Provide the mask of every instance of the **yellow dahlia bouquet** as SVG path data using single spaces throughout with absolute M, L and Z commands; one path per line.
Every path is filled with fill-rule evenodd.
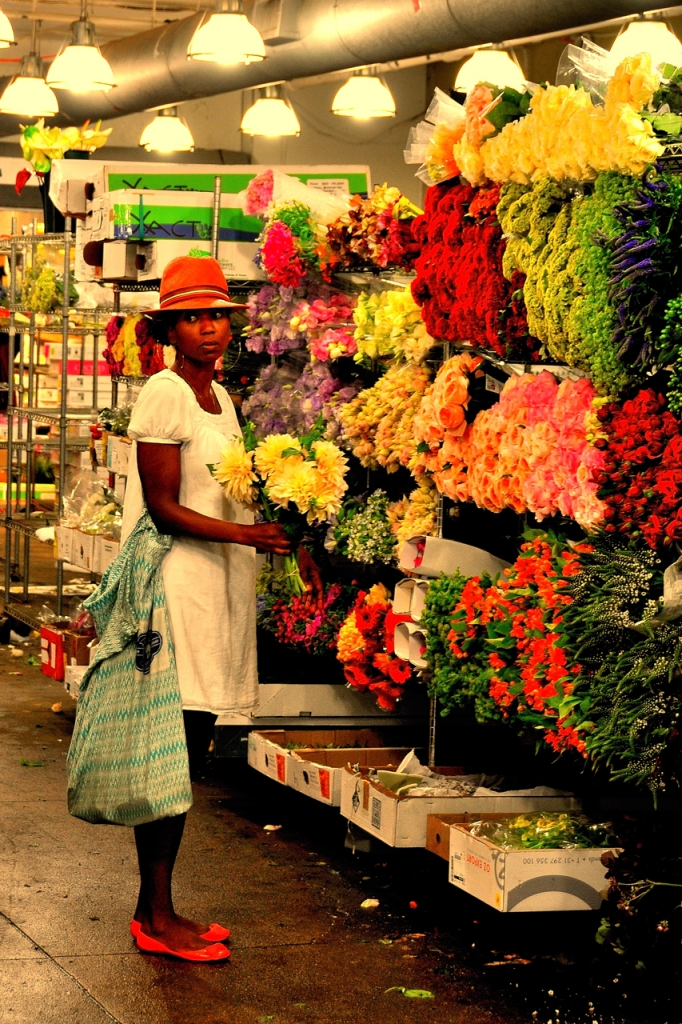
M 347 485 L 345 481 L 347 462 L 345 455 L 333 442 L 323 439 L 324 427 L 321 416 L 314 428 L 304 437 L 296 437 L 290 434 L 272 434 L 258 441 L 252 422 L 247 423 L 242 437 L 236 436 L 224 448 L 219 464 L 209 465 L 209 469 L 228 497 L 255 512 L 266 522 L 279 522 L 290 536 L 295 552 L 306 526 L 328 521 L 339 513 Z M 299 573 L 297 555 L 293 553 L 284 561 L 289 591 L 299 597 L 306 591 Z

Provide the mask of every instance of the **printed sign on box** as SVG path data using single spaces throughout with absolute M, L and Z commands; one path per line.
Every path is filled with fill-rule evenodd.
M 540 850 L 503 850 L 485 839 L 471 835 L 469 824 L 451 824 L 450 829 L 449 852 L 449 880 L 454 885 L 502 912 L 531 912 L 542 911 L 595 910 L 600 907 L 608 884 L 602 856 L 607 853 L 618 854 L 618 850 L 609 851 L 603 848 Z

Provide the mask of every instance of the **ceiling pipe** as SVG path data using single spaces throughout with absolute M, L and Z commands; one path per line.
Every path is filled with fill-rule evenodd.
M 421 9 L 416 13 L 412 0 L 279 0 L 283 4 L 297 6 L 299 40 L 268 48 L 268 60 L 247 66 L 225 67 L 186 59 L 188 44 L 203 15 L 199 14 L 109 43 L 100 48 L 112 67 L 117 85 L 109 93 L 84 96 L 62 93 L 60 100 L 61 113 L 54 123 L 81 123 L 86 119 L 109 119 L 140 111 L 271 83 L 511 39 L 570 30 L 574 26 L 641 13 L 641 0 L 550 0 L 519 0 L 513 5 L 504 0 L 421 0 Z M 17 119 L 0 115 L 0 136 L 17 133 Z M 0 78 L 0 92 L 8 81 Z M 255 18 L 257 22 L 259 3 L 255 4 Z

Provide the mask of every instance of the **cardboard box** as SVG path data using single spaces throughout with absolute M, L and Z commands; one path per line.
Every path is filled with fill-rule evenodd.
M 63 681 L 65 664 L 64 657 L 63 630 L 52 625 L 43 625 L 40 630 L 41 648 L 41 670 L 44 675 L 59 681 Z
M 55 526 L 55 558 L 67 562 L 73 563 L 74 547 L 74 538 L 77 531 L 63 526 Z
M 66 666 L 88 666 L 90 659 L 90 654 L 89 645 L 93 637 L 91 636 L 85 636 L 66 630 L 63 632 L 63 651 Z
M 474 816 L 440 813 L 427 816 L 426 849 L 449 863 L 450 824 L 469 818 L 474 821 Z
M 94 571 L 93 565 L 94 555 L 94 535 L 85 534 L 78 530 L 74 530 L 72 554 L 71 560 L 72 564 L 90 571 Z
M 419 622 L 424 605 L 429 585 L 427 581 L 407 578 L 396 583 L 392 604 L 394 613 L 398 615 L 410 615 L 415 622 Z
M 109 437 L 107 448 L 107 467 L 111 472 L 126 476 L 128 475 L 129 461 L 132 450 L 132 442 L 127 438 L 111 434 Z
M 468 815 L 469 821 L 450 824 L 449 855 L 449 879 L 452 884 L 501 912 L 582 911 L 599 909 L 608 887 L 602 856 L 607 853 L 618 854 L 618 849 L 595 848 L 568 850 L 503 850 L 483 838 L 470 835 L 472 816 Z M 479 816 L 502 818 L 512 815 L 485 815 Z
M 506 796 L 502 794 L 491 796 L 413 796 L 409 792 L 399 796 L 368 778 L 368 769 L 355 770 L 346 766 L 342 773 L 340 811 L 343 816 L 370 834 L 394 847 L 426 847 L 428 815 L 445 813 L 450 814 L 474 812 L 480 817 L 503 812 L 516 814 L 527 812 L 577 810 L 580 803 L 572 796 Z M 462 770 L 453 768 L 435 768 L 436 773 L 462 774 Z
M 64 681 L 64 687 L 67 692 L 72 698 L 77 700 L 80 692 L 82 680 L 87 668 L 85 665 L 67 665 L 65 668 Z
M 386 766 L 389 762 L 397 766 L 408 751 L 383 747 L 383 736 L 372 729 L 360 729 L 314 730 L 282 730 L 252 731 L 249 735 L 247 754 L 249 764 L 263 774 L 325 803 L 338 807 L 340 800 L 340 771 L 346 763 Z M 289 750 L 287 744 L 305 745 Z
M 99 573 L 104 573 L 111 563 L 118 555 L 120 548 L 119 542 L 102 536 L 96 536 L 95 541 L 93 559 L 93 571 Z

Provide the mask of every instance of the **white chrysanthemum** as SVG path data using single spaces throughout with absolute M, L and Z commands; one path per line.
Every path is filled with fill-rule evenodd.
M 251 508 L 255 505 L 257 497 L 257 491 L 254 484 L 258 481 L 253 469 L 253 457 L 251 452 L 246 452 L 242 438 L 236 438 L 229 442 L 221 454 L 220 462 L 213 469 L 214 478 L 220 483 L 228 497 Z

